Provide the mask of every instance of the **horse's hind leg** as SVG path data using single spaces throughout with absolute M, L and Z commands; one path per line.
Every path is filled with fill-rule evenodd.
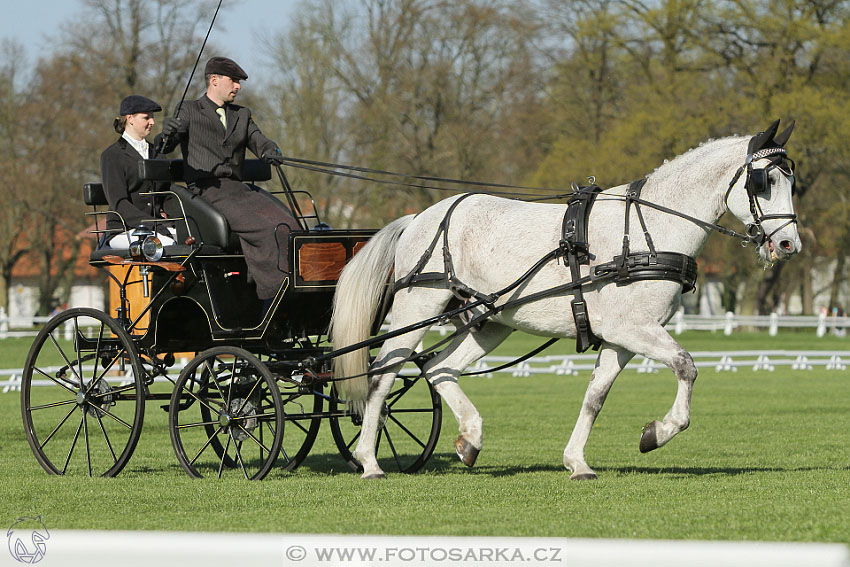
M 353 454 L 363 468 L 362 479 L 381 478 L 385 476 L 377 461 L 376 452 L 377 435 L 382 426 L 382 412 L 386 398 L 392 388 L 395 379 L 404 362 L 411 356 L 428 330 L 423 328 L 390 339 L 385 342 L 371 368 L 385 369 L 383 373 L 373 376 L 370 381 L 369 392 L 363 412 L 361 434 Z M 399 329 L 440 313 L 451 297 L 451 292 L 423 287 L 413 289 L 397 296 L 392 312 L 392 323 L 391 330 Z
M 563 463 L 566 468 L 572 471 L 571 479 L 580 480 L 596 478 L 596 474 L 587 464 L 585 458 L 585 447 L 595 420 L 600 412 L 612 385 L 619 374 L 633 356 L 631 352 L 607 343 L 603 343 L 589 384 L 584 399 L 580 413 L 564 453 Z
M 469 467 L 473 466 L 482 447 L 482 420 L 478 411 L 459 386 L 458 377 L 462 371 L 472 363 L 491 351 L 506 339 L 511 333 L 513 329 L 493 323 L 486 323 L 482 329 L 459 337 L 452 344 L 426 364 L 423 370 L 426 377 L 450 408 L 459 424 L 459 436 L 455 443 L 455 449 L 462 462 Z

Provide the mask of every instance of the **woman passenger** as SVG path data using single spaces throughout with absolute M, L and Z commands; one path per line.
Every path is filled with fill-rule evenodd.
M 140 95 L 130 95 L 121 101 L 118 115 L 113 124 L 115 131 L 122 136 L 103 152 L 100 161 L 103 187 L 111 211 L 115 211 L 121 215 L 107 214 L 107 229 L 116 231 L 107 233 L 106 248 L 126 248 L 137 239 L 133 234 L 133 230 L 143 224 L 153 230 L 150 220 L 154 217 L 164 216 L 162 212 L 163 195 L 141 195 L 147 192 L 161 190 L 163 184 L 139 178 L 138 161 L 157 158 L 156 149 L 145 140 L 155 123 L 153 113 L 163 110 L 156 102 Z M 164 224 L 158 223 L 156 227 L 157 235 L 164 247 L 175 243 L 172 234 Z

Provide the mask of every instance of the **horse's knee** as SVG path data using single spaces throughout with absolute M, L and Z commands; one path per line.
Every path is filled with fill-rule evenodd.
M 693 383 L 696 379 L 698 372 L 696 365 L 691 354 L 684 350 L 681 350 L 673 360 L 672 366 L 677 378 L 683 380 Z

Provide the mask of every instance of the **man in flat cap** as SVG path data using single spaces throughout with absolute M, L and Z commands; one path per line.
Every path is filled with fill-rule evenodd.
M 267 161 L 273 162 L 282 155 L 276 143 L 264 136 L 253 120 L 250 109 L 232 103 L 248 75 L 235 61 L 222 57 L 212 57 L 205 65 L 206 93 L 197 100 L 186 102 L 179 110 L 178 116 L 165 119 L 162 134 L 167 141 L 163 153 L 171 152 L 180 144 L 184 160 L 184 176 L 190 188 L 211 204 L 225 216 L 231 228 L 240 238 L 249 274 L 255 280 L 258 297 L 264 300 L 271 300 L 280 289 L 289 269 L 287 250 L 289 232 L 298 224 L 280 201 L 253 189 L 242 182 L 242 170 L 246 148 Z
M 112 248 L 127 248 L 135 238 L 132 231 L 144 222 L 151 228 L 155 228 L 163 245 L 169 245 L 174 243 L 171 233 L 165 225 L 150 226 L 149 220 L 161 214 L 162 197 L 143 194 L 163 189 L 160 184 L 139 178 L 138 162 L 144 159 L 153 159 L 157 157 L 155 147 L 148 143 L 146 139 L 155 123 L 153 114 L 162 110 L 159 104 L 141 95 L 129 95 L 120 104 L 118 116 L 113 123 L 113 128 L 121 137 L 102 153 L 100 161 L 103 189 L 111 210 L 118 214 L 108 214 L 106 219 L 107 233 L 103 245 Z

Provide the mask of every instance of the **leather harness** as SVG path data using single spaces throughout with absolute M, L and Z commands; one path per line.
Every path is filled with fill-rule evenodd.
M 432 241 L 412 270 L 396 282 L 391 293 L 419 284 L 442 282 L 468 310 L 460 312 L 465 328 L 483 325 L 489 317 L 504 310 L 564 291 L 574 296 L 571 305 L 577 332 L 576 348 L 579 353 L 591 348 L 598 349 L 602 341 L 592 331 L 583 292 L 586 285 L 612 282 L 619 286 L 637 281 L 654 280 L 668 280 L 683 284 L 684 293 L 694 289 L 697 276 L 697 265 L 694 258 L 677 252 L 656 252 L 640 209 L 640 192 L 647 179 L 631 183 L 626 194 L 625 225 L 622 254 L 614 257 L 613 261 L 594 266 L 589 276 L 581 277 L 580 266 L 589 264 L 592 257 L 589 251 L 588 232 L 588 220 L 592 206 L 602 189 L 597 186 L 579 187 L 568 201 L 562 225 L 562 236 L 558 247 L 539 260 L 524 274 L 508 287 L 491 294 L 484 294 L 468 286 L 457 277 L 449 248 L 448 233 L 453 213 L 462 202 L 476 193 L 465 193 L 449 207 Z M 570 283 L 495 305 L 497 300 L 534 275 L 544 265 L 554 259 L 563 259 L 571 274 Z M 631 253 L 629 249 L 629 212 L 633 204 L 650 252 Z M 443 243 L 444 272 L 422 272 L 441 239 Z

